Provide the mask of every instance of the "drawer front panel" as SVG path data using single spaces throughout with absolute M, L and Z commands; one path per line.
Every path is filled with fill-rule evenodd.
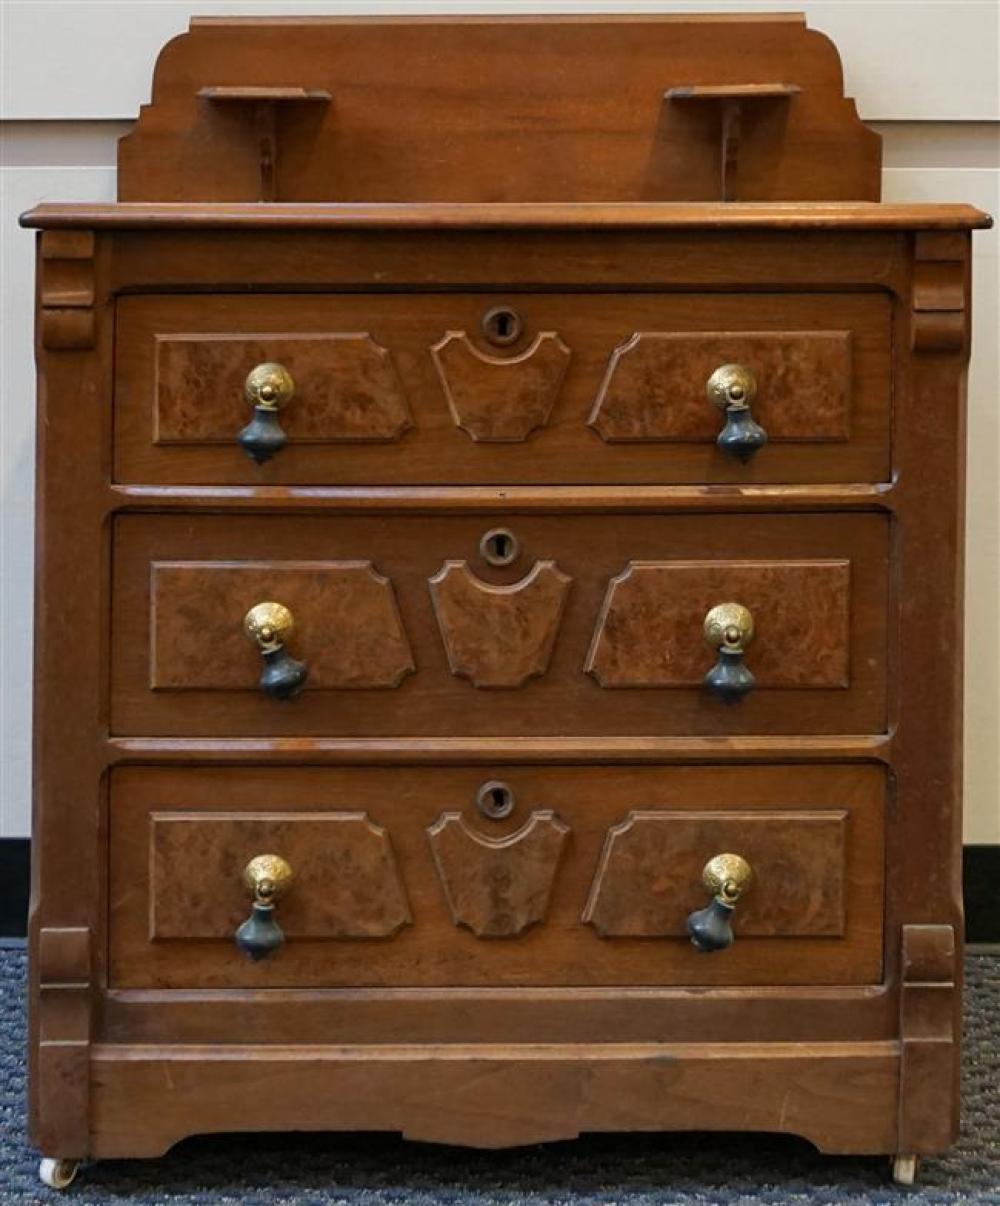
M 121 481 L 188 484 L 369 484 L 823 482 L 884 480 L 889 476 L 890 301 L 878 294 L 580 294 L 565 295 L 415 295 L 128 297 L 119 302 L 116 383 L 116 476 Z M 771 441 L 745 464 L 715 447 L 724 419 L 705 393 L 712 372 L 728 362 L 744 364 L 757 380 L 751 411 Z M 267 462 L 255 465 L 236 443 L 251 414 L 243 384 L 254 366 L 277 361 L 290 372 L 295 392 L 278 413 L 288 443 Z
M 881 975 L 884 773 L 875 766 L 608 768 L 604 767 L 120 769 L 113 774 L 111 801 L 111 982 L 116 987 L 443 986 L 874 983 Z M 701 878 L 705 862 L 721 852 L 741 854 L 751 866 L 754 879 L 733 913 L 734 945 L 709 956 L 695 951 L 687 937 L 686 918 L 710 902 Z M 260 854 L 280 855 L 292 868 L 292 885 L 274 909 L 285 939 L 273 954 L 253 963 L 237 949 L 233 934 L 251 910 L 243 867 Z
M 117 520 L 114 565 L 112 728 L 122 735 L 491 736 L 884 732 L 888 525 L 881 515 L 778 516 L 634 516 L 625 524 L 613 516 L 404 517 L 126 516 Z M 706 641 L 702 626 L 710 609 L 734 601 L 749 610 L 755 630 L 743 657 L 756 682 L 753 690 L 732 707 L 705 688 L 704 677 L 720 656 Z M 242 626 L 247 611 L 265 600 L 282 604 L 295 622 L 285 650 L 308 667 L 306 688 L 293 700 L 271 699 L 257 685 L 265 660 Z M 495 547 L 514 557 L 504 568 L 489 564 Z

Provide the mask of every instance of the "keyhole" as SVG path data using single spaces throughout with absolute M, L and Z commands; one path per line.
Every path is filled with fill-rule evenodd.
M 482 326 L 486 339 L 495 346 L 506 346 L 516 341 L 522 332 L 522 321 L 517 312 L 507 306 L 497 306 L 488 310 L 482 319 Z
M 489 819 L 502 819 L 510 815 L 514 807 L 514 794 L 509 785 L 501 781 L 488 781 L 479 788 L 476 798 L 476 804 L 481 814 Z
M 519 542 L 514 534 L 507 529 L 497 528 L 486 532 L 480 540 L 480 553 L 489 564 L 496 566 L 505 566 L 510 564 L 519 556 L 520 550 Z

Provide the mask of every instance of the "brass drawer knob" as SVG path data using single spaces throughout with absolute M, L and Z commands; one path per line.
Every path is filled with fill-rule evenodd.
M 768 437 L 764 429 L 753 420 L 750 407 L 756 395 L 757 385 L 754 375 L 747 367 L 737 364 L 725 364 L 716 369 L 707 380 L 706 390 L 709 401 L 724 413 L 725 424 L 716 441 L 720 450 L 744 462 L 767 443 Z
M 708 644 L 717 650 L 717 662 L 705 675 L 704 682 L 707 688 L 726 702 L 736 702 L 755 687 L 754 676 L 744 663 L 744 651 L 754 636 L 754 623 L 752 613 L 744 606 L 734 601 L 716 605 L 706 614 L 704 622 L 704 635 Z
M 732 853 L 722 853 L 711 858 L 703 869 L 702 878 L 703 884 L 713 897 L 709 905 L 690 914 L 687 919 L 687 927 L 692 943 L 700 952 L 711 953 L 728 948 L 734 941 L 731 919 L 737 902 L 750 886 L 753 875 L 751 866 L 742 856 Z
M 293 378 L 287 369 L 279 363 L 267 362 L 254 367 L 245 380 L 245 398 L 253 407 L 253 419 L 239 433 L 238 442 L 250 458 L 261 465 L 272 457 L 286 444 L 286 436 L 278 420 L 278 410 L 291 401 L 295 390 Z
M 274 916 L 276 902 L 288 892 L 293 879 L 292 868 L 286 860 L 276 854 L 263 854 L 255 857 L 244 867 L 243 880 L 251 895 L 251 914 L 236 930 L 235 941 L 240 950 L 255 962 L 270 955 L 282 945 L 284 936 Z
M 263 601 L 251 608 L 244 617 L 244 628 L 248 636 L 258 647 L 263 659 L 263 666 L 259 681 L 260 688 L 265 694 L 280 700 L 290 699 L 302 689 L 308 677 L 307 665 L 291 657 L 284 645 L 294 628 L 294 621 L 291 611 L 279 602 Z

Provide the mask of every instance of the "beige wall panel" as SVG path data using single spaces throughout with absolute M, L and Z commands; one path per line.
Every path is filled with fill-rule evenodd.
M 60 1 L 10 0 L 0 7 L 2 112 L 4 120 L 0 200 L 0 333 L 0 609 L 6 632 L 19 635 L 0 644 L 0 836 L 27 836 L 30 826 L 30 703 L 34 365 L 32 350 L 33 236 L 16 228 L 16 214 L 40 200 L 111 200 L 114 195 L 114 142 L 128 128 L 117 119 L 131 117 L 148 96 L 151 65 L 162 42 L 185 27 L 190 13 L 367 12 L 653 11 L 806 9 L 812 24 L 835 37 L 847 65 L 847 86 L 885 139 L 885 200 L 967 201 L 1000 212 L 1000 124 L 1000 88 L 997 81 L 997 4 L 992 0 L 947 3 L 880 0 L 833 3 L 641 3 L 548 2 L 439 3 L 311 2 L 179 4 L 171 0 Z M 1000 236 L 994 231 L 975 235 L 974 356 L 970 376 L 966 698 L 966 841 L 1000 843 L 1000 645 L 993 636 L 1000 600 L 1000 408 L 997 397 L 1000 374 Z M 115 46 L 94 70 L 95 57 L 80 47 Z
M 995 637 L 1000 605 L 1000 406 L 998 402 L 1000 362 L 1000 229 L 974 234 L 973 354 L 969 375 L 969 403 L 967 485 L 965 680 L 965 841 L 971 843 L 1000 843 L 1000 644 Z M 897 169 L 884 172 L 885 200 L 926 202 L 959 199 L 1000 214 L 1000 172 L 981 169 Z
M 114 196 L 114 170 L 107 168 L 5 168 L 0 169 L 0 613 L 6 638 L 0 641 L 0 837 L 28 836 L 30 829 L 31 772 L 31 690 L 32 672 L 34 431 L 35 379 L 33 349 L 34 232 L 19 229 L 16 215 L 43 200 L 111 200 Z
M 211 3 L 170 0 L 8 0 L 1 8 L 5 32 L 0 68 L 4 115 L 9 119 L 122 118 L 132 116 L 149 95 L 149 81 L 156 54 L 166 40 L 185 29 L 191 14 L 293 14 L 582 12 L 805 11 L 811 25 L 829 34 L 839 47 L 846 66 L 847 93 L 855 96 L 865 119 L 995 119 L 1000 117 L 1000 88 L 998 84 L 998 7 L 995 0 L 829 0 L 813 3 L 785 0 L 744 3 L 715 0 L 482 0 L 332 0 L 233 0 Z M 98 53 L 98 48 L 113 48 L 113 53 Z

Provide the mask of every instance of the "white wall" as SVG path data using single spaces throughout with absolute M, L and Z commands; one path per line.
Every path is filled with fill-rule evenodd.
M 848 0 L 749 3 L 562 0 L 475 3 L 369 0 L 365 3 L 258 2 L 189 3 L 162 0 L 0 0 L 0 339 L 0 823 L 0 837 L 26 835 L 29 829 L 32 522 L 33 459 L 32 236 L 16 227 L 17 214 L 40 200 L 113 200 L 115 142 L 148 95 L 152 68 L 159 46 L 186 26 L 191 14 L 664 11 L 805 10 L 811 25 L 832 35 L 844 59 L 847 90 L 885 139 L 884 199 L 966 201 L 1000 214 L 1000 3 L 996 0 Z M 966 841 L 1000 842 L 1000 439 L 998 392 L 1000 377 L 998 233 L 975 235 L 974 355 L 970 378 L 966 714 Z

